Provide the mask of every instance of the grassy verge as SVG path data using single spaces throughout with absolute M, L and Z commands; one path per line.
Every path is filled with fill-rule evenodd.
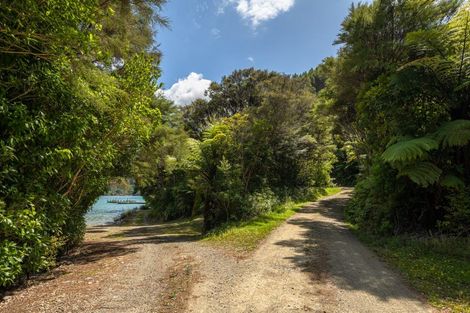
M 123 212 L 123 213 L 114 219 L 114 224 L 122 226 L 137 226 L 162 223 L 160 219 L 154 216 L 152 210 L 144 206 L 145 207 L 138 208 Z
M 122 213 L 117 217 L 114 220 L 114 224 L 118 225 L 123 226 L 142 225 L 145 224 L 145 221 L 148 214 L 148 210 L 140 208 L 136 208 Z
M 204 241 L 227 247 L 233 249 L 238 252 L 249 252 L 254 250 L 264 238 L 287 219 L 297 212 L 305 203 L 286 202 L 274 211 L 247 221 L 227 224 L 211 232 L 203 239 Z M 332 195 L 341 191 L 341 188 L 337 187 L 327 188 L 324 193 L 324 196 Z
M 424 294 L 432 305 L 441 309 L 448 309 L 444 312 L 470 313 L 470 239 L 433 237 L 422 238 L 406 236 L 381 238 L 369 235 L 354 229 L 358 237 L 386 261 L 401 271 L 412 286 Z

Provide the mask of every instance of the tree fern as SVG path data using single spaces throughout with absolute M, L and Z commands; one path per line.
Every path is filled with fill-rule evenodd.
M 414 182 L 419 185 L 423 187 L 427 187 L 437 182 L 442 174 L 442 170 L 437 167 L 437 166 L 430 162 L 419 162 L 407 165 L 399 170 L 399 176 L 406 176 L 410 178 Z
M 450 174 L 443 176 L 440 181 L 440 185 L 445 187 L 455 189 L 459 189 L 465 187 L 465 182 L 457 176 Z
M 421 57 L 404 65 L 399 69 L 404 69 L 410 67 L 421 67 L 433 73 L 435 77 L 439 82 L 453 85 L 455 93 L 461 91 L 470 85 L 470 58 L 469 54 L 470 42 L 470 3 L 463 4 L 447 25 L 443 25 L 434 29 L 422 30 L 410 33 L 406 36 L 406 44 L 414 49 L 417 54 Z
M 439 56 L 434 56 L 430 57 L 423 57 L 419 59 L 410 62 L 401 67 L 400 70 L 412 67 L 418 68 L 422 68 L 432 73 L 434 77 L 438 79 L 441 84 L 450 82 L 455 81 L 458 74 L 458 66 L 453 61 L 445 59 Z
M 470 141 L 470 120 L 455 120 L 450 122 L 446 123 L 439 128 L 434 135 L 437 141 L 444 147 L 448 147 L 463 146 L 467 145 Z
M 428 54 L 434 55 L 434 51 L 439 51 L 441 55 L 447 54 L 445 50 L 449 48 L 446 44 L 447 39 L 444 35 L 446 30 L 441 27 L 440 28 L 420 30 L 407 34 L 405 41 L 407 45 L 411 47 L 422 56 L 426 56 Z
M 420 137 L 422 138 L 417 138 L 398 141 L 397 143 L 391 145 L 383 152 L 382 157 L 386 162 L 408 162 L 417 160 L 422 158 L 427 155 L 427 152 L 438 148 L 438 144 L 433 138 L 427 137 Z

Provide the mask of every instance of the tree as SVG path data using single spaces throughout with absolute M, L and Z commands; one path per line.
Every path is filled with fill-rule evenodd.
M 360 162 L 361 176 L 350 211 L 352 219 L 364 227 L 376 232 L 396 232 L 443 229 L 439 228 L 454 209 L 452 199 L 468 186 L 468 140 L 467 136 L 469 92 L 468 87 L 468 4 L 461 1 L 389 1 L 381 0 L 352 7 L 349 15 L 343 23 L 337 42 L 342 44 L 335 66 L 320 97 L 328 112 L 336 115 L 336 128 L 343 141 L 352 147 L 354 158 Z
M 128 166 L 150 136 L 153 129 L 161 119 L 154 95 L 159 86 L 159 56 L 153 42 L 151 21 L 163 22 L 155 9 L 165 1 L 54 1 L 5 1 L 0 9 L 0 157 L 2 168 L 0 175 L 0 286 L 7 286 L 16 282 L 21 276 L 42 270 L 53 264 L 56 256 L 79 242 L 84 232 L 84 214 L 99 195 L 106 190 L 108 179 Z
M 195 177 L 195 192 L 204 216 L 204 231 L 208 231 L 227 221 L 245 219 L 261 213 L 257 199 L 263 198 L 265 203 L 276 203 L 288 197 L 310 198 L 315 190 L 326 186 L 330 183 L 329 174 L 334 157 L 330 134 L 331 121 L 316 112 L 314 94 L 308 78 L 304 76 L 289 76 L 271 72 L 249 69 L 236 71 L 224 78 L 220 84 L 213 83 L 209 90 L 210 100 L 197 100 L 183 110 L 185 126 L 194 137 L 201 140 L 200 146 L 201 152 L 198 170 Z
M 250 69 L 236 70 L 232 74 L 223 77 L 220 84 L 216 83 L 212 83 L 207 92 L 210 102 L 199 98 L 193 103 L 183 109 L 186 128 L 195 138 L 201 139 L 203 131 L 212 123 L 218 119 L 231 116 L 251 106 L 259 106 L 261 101 L 262 82 L 276 75 L 275 73 L 248 68 Z

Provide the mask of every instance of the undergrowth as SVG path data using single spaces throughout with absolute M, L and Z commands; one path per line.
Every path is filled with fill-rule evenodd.
M 423 293 L 432 305 L 438 308 L 450 310 L 457 313 L 470 313 L 470 238 L 444 237 L 422 237 L 406 235 L 391 237 L 380 237 L 367 234 L 353 227 L 353 230 L 362 241 L 368 245 L 380 256 L 399 270 L 414 288 Z
M 250 252 L 257 248 L 261 241 L 265 239 L 272 231 L 297 212 L 300 208 L 306 204 L 305 202 L 297 202 L 290 201 L 278 206 L 268 213 L 256 217 L 247 221 L 228 223 L 217 228 L 205 236 L 204 241 L 212 243 L 233 249 L 239 252 Z M 332 195 L 341 191 L 340 187 L 333 187 L 325 189 L 324 196 Z

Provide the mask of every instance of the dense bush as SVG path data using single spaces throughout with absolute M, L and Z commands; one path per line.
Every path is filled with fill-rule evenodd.
M 470 187 L 469 187 L 456 190 L 447 197 L 448 203 L 445 209 L 445 215 L 443 219 L 439 222 L 439 228 L 441 231 L 459 236 L 470 236 Z
M 213 83 L 208 92 L 211 96 L 211 101 L 198 100 L 182 110 L 183 127 L 195 138 L 190 141 L 178 126 L 162 137 L 165 143 L 161 147 L 162 139 L 156 140 L 156 145 L 140 157 L 147 161 L 137 166 L 136 171 L 142 178 L 137 180 L 144 194 L 159 216 L 166 218 L 175 218 L 203 212 L 204 218 L 204 230 L 208 231 L 223 223 L 250 218 L 265 213 L 290 197 L 305 198 L 316 195 L 317 190 L 330 184 L 330 172 L 334 158 L 334 149 L 330 134 L 331 121 L 317 113 L 315 95 L 308 79 L 302 76 L 292 77 L 272 72 L 249 69 L 235 72 L 224 78 L 220 84 Z M 179 119 L 175 114 L 175 120 L 168 123 L 176 125 Z M 168 160 L 172 160 L 173 167 L 169 166 Z M 170 136 L 171 131 L 180 134 Z M 190 150 L 189 143 L 194 146 Z
M 164 221 L 181 217 L 189 217 L 200 213 L 196 199 L 197 195 L 194 186 L 194 177 L 195 173 L 198 169 L 198 164 L 200 152 L 199 143 L 195 140 L 188 137 L 181 129 L 175 128 L 171 128 L 167 125 L 161 125 L 156 131 L 148 146 L 142 150 L 139 156 L 133 165 L 133 173 L 136 178 L 136 182 L 149 207 L 153 208 L 151 215 L 152 218 Z
M 360 178 L 358 183 L 355 187 L 352 200 L 348 205 L 346 213 L 350 220 L 363 229 L 377 234 L 398 233 L 414 231 L 422 231 L 428 229 L 433 223 L 428 220 L 430 207 L 428 207 L 427 192 L 424 188 L 418 186 L 410 182 L 405 177 L 397 177 L 396 170 L 378 159 L 371 168 L 369 173 L 364 177 Z M 416 197 L 417 193 L 421 196 Z
M 164 0 L 114 0 L 110 1 L 26 0 L 3 2 L 0 12 L 0 288 L 13 284 L 23 276 L 40 271 L 54 264 L 56 256 L 78 243 L 85 232 L 84 215 L 97 196 L 105 191 L 110 177 L 133 175 L 155 218 L 165 220 L 203 214 L 206 232 L 224 223 L 252 218 L 276 208 L 285 201 L 315 198 L 320 190 L 333 182 L 350 185 L 357 183 L 347 214 L 353 222 L 373 233 L 437 232 L 461 236 L 470 235 L 470 3 L 459 0 L 379 0 L 352 6 L 336 42 L 342 45 L 336 58 L 328 58 L 316 68 L 300 75 L 289 75 L 253 69 L 238 70 L 211 85 L 207 92 L 208 100 L 199 99 L 181 109 L 158 96 L 159 54 L 153 43 L 154 23 L 167 24 L 157 13 Z
M 96 198 L 106 190 L 108 178 L 128 167 L 136 153 L 148 139 L 154 127 L 160 120 L 160 112 L 155 106 L 158 74 L 158 53 L 152 47 L 152 21 L 157 17 L 150 8 L 162 1 L 58 1 L 53 0 L 41 1 L 3 1 L 0 10 L 0 164 L 0 287 L 10 286 L 24 276 L 40 271 L 54 264 L 55 257 L 80 241 L 85 230 L 84 215 Z
M 448 0 L 426 2 L 377 0 L 370 4 L 360 4 L 352 7 L 349 15 L 344 21 L 337 42 L 343 44 L 334 63 L 328 60 L 326 85 L 319 96 L 327 114 L 336 115 L 334 132 L 340 147 L 352 147 L 347 157 L 341 155 L 338 159 L 359 164 L 360 173 L 353 200 L 348 213 L 351 219 L 362 227 L 376 233 L 425 232 L 440 231 L 453 234 L 468 235 L 468 188 L 470 180 L 470 14 L 468 1 Z M 342 174 L 345 162 L 335 166 L 335 175 Z
M 373 233 L 384 234 L 410 232 L 430 233 L 440 232 L 456 235 L 468 235 L 468 187 L 470 183 L 470 83 L 470 18 L 469 3 L 457 0 L 447 0 L 430 2 L 377 0 L 369 4 L 352 5 L 349 16 L 343 21 L 337 43 L 343 44 L 336 58 L 328 58 L 315 69 L 307 73 L 319 95 L 317 101 L 319 112 L 334 122 L 332 132 L 336 148 L 336 158 L 331 175 L 334 182 L 344 185 L 356 185 L 347 213 L 352 222 Z
M 248 218 L 268 213 L 277 208 L 281 204 L 281 200 L 279 196 L 270 189 L 268 188 L 264 188 L 259 191 L 254 192 L 248 196 L 243 206 L 246 211 L 244 218 Z

